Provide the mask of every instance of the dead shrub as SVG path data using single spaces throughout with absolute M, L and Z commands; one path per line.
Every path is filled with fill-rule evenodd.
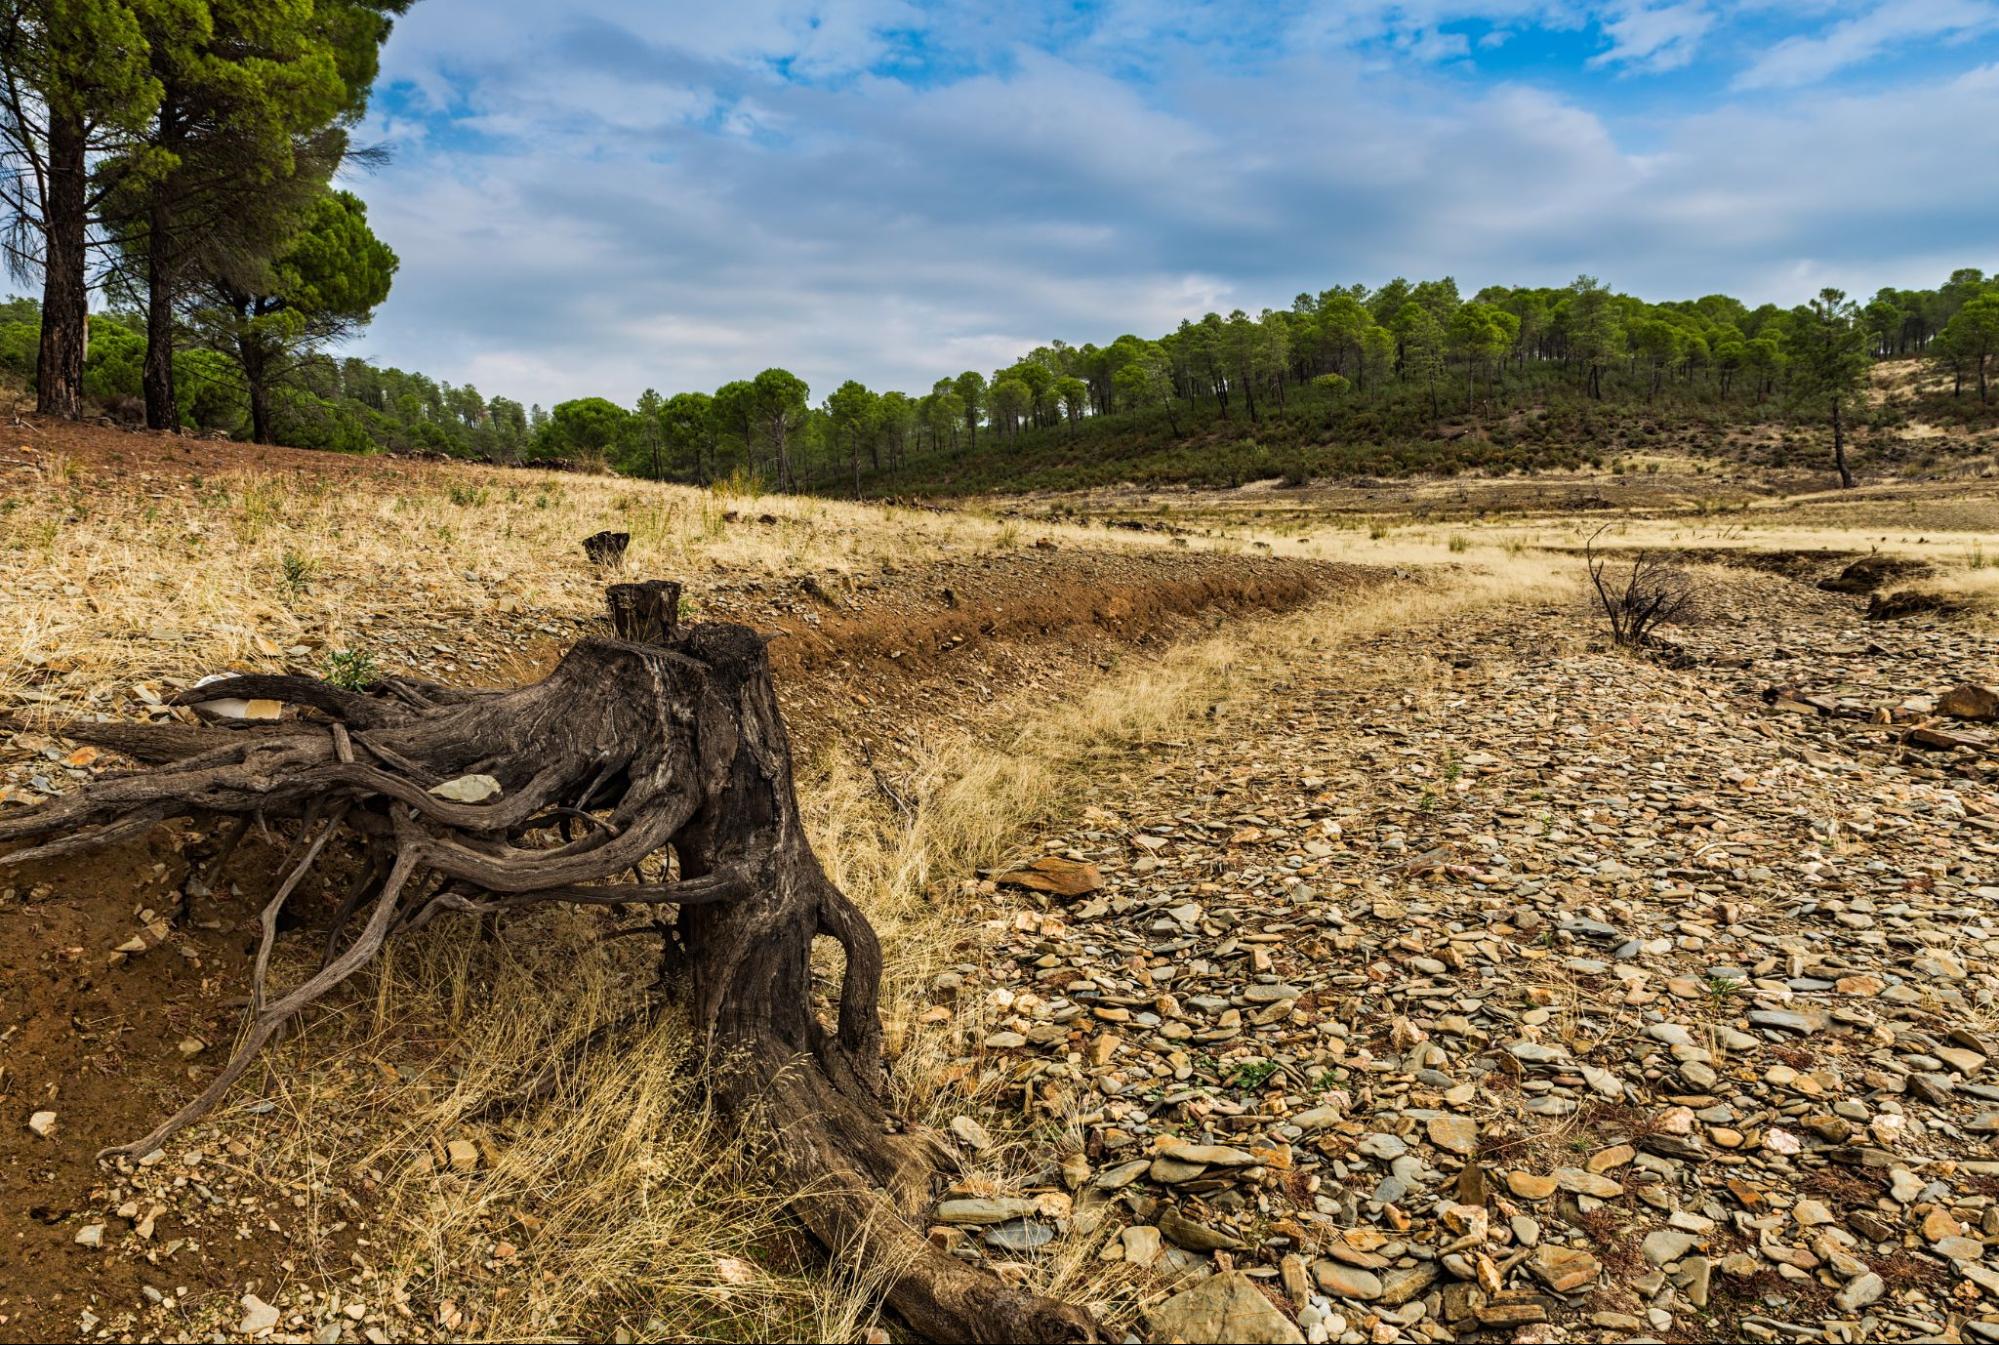
M 1608 624 L 1614 643 L 1623 648 L 1644 648 L 1655 641 L 1658 626 L 1688 624 L 1697 612 L 1696 583 L 1691 574 L 1651 551 L 1642 551 L 1626 565 L 1613 565 L 1611 559 L 1596 552 L 1593 544 L 1601 529 L 1584 548 L 1587 571 L 1597 607 Z

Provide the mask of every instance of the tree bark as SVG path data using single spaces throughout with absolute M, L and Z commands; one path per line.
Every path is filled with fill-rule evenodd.
M 142 371 L 142 386 L 147 427 L 156 430 L 171 430 L 180 427 L 173 363 L 174 345 L 174 308 L 178 293 L 177 252 L 172 194 L 176 187 L 171 173 L 153 186 L 148 206 L 146 246 L 148 292 L 147 342 Z M 159 112 L 159 136 L 162 147 L 172 153 L 179 141 L 178 122 L 170 101 Z
M 148 289 L 147 342 L 142 373 L 142 386 L 147 427 L 156 430 L 171 430 L 180 427 L 173 363 L 174 345 L 174 306 L 177 290 L 173 256 L 172 208 L 162 187 L 157 193 L 148 213 Z
M 75 420 L 81 418 L 88 315 L 86 247 L 87 219 L 86 129 L 82 118 L 50 109 L 47 141 L 49 155 L 43 264 L 44 277 L 37 386 L 37 408 L 40 413 Z
M 1842 488 L 1852 489 L 1856 483 L 1849 468 L 1845 451 L 1841 405 L 1836 397 L 1831 404 L 1831 417 L 1833 433 L 1836 467 L 1840 477 Z
M 940 1143 L 885 1111 L 878 993 L 883 953 L 866 916 L 827 878 L 805 837 L 788 744 L 761 635 L 734 624 L 677 625 L 677 584 L 617 585 L 609 597 L 616 636 L 581 639 L 542 682 L 509 692 L 471 692 L 409 681 L 384 682 L 363 695 L 308 678 L 245 676 L 182 693 L 183 702 L 253 694 L 286 700 L 310 716 L 256 731 L 77 723 L 69 733 L 160 764 L 156 769 L 100 779 L 71 797 L 0 820 L 0 841 L 42 841 L 0 858 L 0 866 L 73 854 L 195 812 L 298 821 L 303 858 L 268 905 L 244 1043 L 202 1095 L 120 1155 L 141 1156 L 212 1107 L 283 1024 L 374 958 L 390 935 L 450 911 L 480 915 L 546 901 L 678 908 L 678 919 L 658 926 L 678 947 L 707 1083 L 720 1112 L 758 1149 L 801 1220 L 837 1259 L 858 1261 L 917 1335 L 936 1341 L 1076 1341 L 1097 1339 L 1096 1323 L 1075 1307 L 1013 1287 L 931 1245 L 919 1227 L 934 1198 Z M 285 996 L 266 997 L 262 975 L 286 897 L 340 826 L 355 830 L 387 877 L 358 886 L 324 942 L 323 968 Z M 813 945 L 823 935 L 845 955 L 835 1016 L 827 1023 L 813 1010 Z M 477 773 L 496 777 L 501 792 L 477 804 L 444 800 L 431 786 Z M 364 923 L 343 941 L 348 916 Z

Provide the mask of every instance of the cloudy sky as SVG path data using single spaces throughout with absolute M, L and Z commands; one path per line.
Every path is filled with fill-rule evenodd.
M 1439 0 L 1196 4 L 1165 0 L 726 0 L 421 0 L 392 37 L 365 138 L 393 149 L 391 166 L 353 183 L 404 264 L 361 354 L 527 401 L 701 389 L 783 364 L 823 395 L 845 378 L 921 391 L 941 374 L 997 367 L 1050 337 L 1102 342 L 1128 330 L 1154 335 L 1202 311 L 1286 305 L 1300 289 L 1452 273 L 1468 293 L 1489 282 L 1561 284 L 1583 271 L 1651 299 L 1725 292 L 1790 303 L 1828 282 L 1866 293 L 1883 284 L 1933 285 L 1957 265 L 1999 265 L 1999 0 Z

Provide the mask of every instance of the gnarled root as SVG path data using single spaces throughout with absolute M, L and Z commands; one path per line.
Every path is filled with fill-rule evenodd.
M 369 963 L 392 936 L 450 910 L 483 914 L 544 901 L 675 908 L 675 921 L 655 920 L 684 968 L 688 1010 L 702 1035 L 713 1094 L 748 1140 L 764 1142 L 802 1220 L 837 1257 L 860 1257 L 879 1272 L 889 1302 L 921 1334 L 936 1340 L 1094 1340 L 1095 1322 L 1077 1308 L 1013 1288 L 933 1247 L 912 1223 L 933 1197 L 935 1144 L 900 1133 L 881 1105 L 880 944 L 861 911 L 825 877 L 805 837 L 794 792 L 790 753 L 760 636 L 739 626 L 677 626 L 677 584 L 614 585 L 609 603 L 617 637 L 581 639 L 542 682 L 508 692 L 473 693 L 407 680 L 386 681 L 363 694 L 305 678 L 245 677 L 205 685 L 191 698 L 276 697 L 310 712 L 294 722 L 243 729 L 80 724 L 65 731 L 151 765 L 145 770 L 104 777 L 62 801 L 0 818 L 0 842 L 37 842 L 0 857 L 0 865 L 60 858 L 186 815 L 299 822 L 294 860 L 263 910 L 248 1025 L 239 1046 L 209 1087 L 145 1138 L 107 1154 L 142 1156 L 212 1108 L 283 1025 Z M 290 992 L 270 995 L 264 983 L 283 905 L 338 832 L 359 836 L 367 855 L 326 936 L 320 968 Z M 846 958 L 836 1022 L 823 1025 L 811 1008 L 811 950 L 818 935 L 836 940 Z M 500 791 L 473 803 L 480 790 L 438 788 L 472 776 L 493 776 Z M 363 926 L 342 945 L 345 928 L 365 911 Z

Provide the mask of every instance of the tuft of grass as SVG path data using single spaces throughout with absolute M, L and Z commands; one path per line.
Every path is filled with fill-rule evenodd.
M 329 652 L 326 662 L 325 680 L 333 685 L 355 691 L 365 690 L 380 678 L 380 670 L 373 655 L 365 650 L 346 649 Z

